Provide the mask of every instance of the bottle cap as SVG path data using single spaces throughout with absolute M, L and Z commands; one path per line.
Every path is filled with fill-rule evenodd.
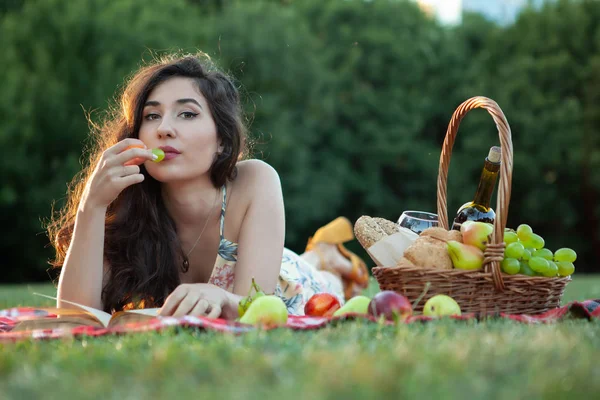
M 490 162 L 495 163 L 500 163 L 501 157 L 501 147 L 497 146 L 492 146 L 494 147 L 491 147 L 487 158 Z

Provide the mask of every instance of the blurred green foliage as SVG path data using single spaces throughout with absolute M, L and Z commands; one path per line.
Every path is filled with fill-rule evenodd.
M 485 95 L 499 102 L 512 128 L 515 158 L 509 226 L 527 223 L 546 238 L 549 249 L 570 246 L 579 251 L 578 271 L 597 272 L 600 255 L 600 207 L 598 203 L 600 155 L 600 2 L 589 0 L 563 0 L 550 3 L 538 10 L 526 9 L 514 24 L 502 28 L 476 14 L 466 14 L 461 26 L 447 27 L 424 15 L 412 1 L 247 1 L 155 0 L 152 4 L 139 0 L 89 0 L 74 2 L 63 0 L 12 1 L 0 7 L 0 75 L 3 90 L 0 99 L 0 213 L 2 225 L 2 282 L 46 279 L 47 260 L 54 255 L 42 224 L 50 215 L 53 201 L 60 207 L 69 181 L 80 168 L 89 134 L 87 113 L 97 122 L 126 77 L 143 61 L 164 51 L 205 51 L 238 80 L 243 95 L 250 131 L 257 143 L 254 154 L 274 166 L 281 176 L 286 204 L 287 246 L 301 253 L 308 237 L 320 226 L 341 214 L 354 221 L 363 214 L 396 220 L 405 209 L 436 211 L 436 182 L 441 145 L 453 110 L 464 100 L 474 95 Z M 463 120 L 453 154 L 448 186 L 449 216 L 474 194 L 485 154 L 499 140 L 492 119 L 485 111 L 475 110 Z M 367 257 L 356 242 L 349 247 Z

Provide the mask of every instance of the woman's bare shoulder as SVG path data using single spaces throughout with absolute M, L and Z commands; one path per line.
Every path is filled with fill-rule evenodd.
M 238 240 L 239 232 L 241 228 L 241 224 L 252 204 L 263 204 L 268 202 L 266 199 L 277 202 L 283 202 L 283 196 L 279 176 L 275 169 L 267 163 L 260 160 L 253 159 L 241 161 L 237 163 L 238 171 L 236 178 L 230 184 L 231 190 L 230 205 L 227 206 L 232 216 L 229 219 L 231 227 L 226 226 L 225 230 L 231 232 L 238 232 L 231 235 L 231 240 Z
M 235 181 L 238 186 L 247 188 L 250 187 L 260 189 L 260 187 L 267 188 L 273 187 L 273 185 L 278 186 L 280 183 L 280 179 L 276 170 L 270 165 L 264 161 L 256 159 L 252 159 L 241 161 L 237 163 L 238 175 Z

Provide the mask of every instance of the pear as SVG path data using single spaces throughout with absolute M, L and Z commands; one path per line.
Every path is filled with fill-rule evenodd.
M 485 250 L 486 246 L 488 242 L 488 237 L 493 231 L 493 225 L 486 223 L 474 221 L 467 221 L 461 225 L 462 241 L 465 244 L 477 247 L 481 250 Z
M 238 314 L 241 318 L 248 309 L 253 301 L 258 298 L 264 296 L 265 294 L 258 285 L 253 278 L 252 281 L 248 296 L 240 300 L 238 306 Z M 252 292 L 254 289 L 254 295 Z
M 240 319 L 240 323 L 265 326 L 272 326 L 285 325 L 288 318 L 287 308 L 284 303 L 279 297 L 272 295 L 265 295 L 258 298 L 254 299 L 244 314 Z
M 447 241 L 447 249 L 450 257 L 455 268 L 467 270 L 473 270 L 482 268 L 484 259 L 484 253 L 477 247 L 454 241 Z
M 335 317 L 340 316 L 351 313 L 363 314 L 367 314 L 369 309 L 369 305 L 372 300 L 368 297 L 360 295 L 354 297 L 347 301 L 345 305 L 336 311 L 333 315 Z

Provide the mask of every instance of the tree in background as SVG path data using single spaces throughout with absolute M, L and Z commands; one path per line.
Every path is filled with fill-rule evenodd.
M 448 111 L 463 97 L 459 89 L 462 54 L 454 49 L 451 34 L 423 15 L 415 5 L 401 2 L 321 2 L 313 1 L 291 6 L 276 5 L 272 2 L 233 6 L 212 17 L 220 28 L 210 31 L 207 46 L 218 42 L 218 49 L 213 50 L 221 59 L 221 64 L 231 66 L 248 92 L 248 110 L 252 120 L 252 130 L 257 136 L 256 154 L 275 166 L 282 177 L 288 222 L 287 242 L 299 251 L 316 228 L 338 215 L 344 215 L 354 220 L 366 213 L 396 219 L 404 208 L 434 207 L 439 143 L 443 137 Z
M 286 245 L 300 252 L 315 229 L 341 214 L 353 220 L 364 214 L 395 220 L 404 209 L 435 210 L 437 172 L 441 146 L 452 112 L 464 99 L 476 95 L 490 96 L 502 107 L 512 128 L 515 147 L 515 163 L 509 221 L 510 227 L 526 221 L 545 237 L 550 248 L 573 247 L 580 253 L 579 270 L 596 268 L 598 242 L 599 136 L 596 132 L 599 120 L 600 68 L 600 3 L 588 0 L 562 0 L 524 13 L 513 26 L 500 27 L 478 15 L 466 15 L 462 26 L 447 28 L 422 14 L 412 1 L 264 1 L 160 0 L 151 7 L 139 0 L 70 2 L 57 0 L 40 0 L 15 4 L 0 13 L 0 78 L 4 84 L 0 104 L 0 143 L 5 150 L 0 161 L 0 202 L 4 281 L 43 280 L 51 254 L 41 220 L 48 218 L 53 199 L 59 208 L 67 183 L 86 161 L 83 151 L 88 133 L 86 112 L 105 110 L 124 78 L 154 51 L 203 50 L 238 79 L 257 156 L 272 164 L 281 175 L 286 205 L 287 230 Z M 474 110 L 462 122 L 450 167 L 448 198 L 450 214 L 474 195 L 485 154 L 499 140 L 492 119 L 485 111 Z M 91 119 L 99 122 L 102 112 L 92 112 Z
M 189 6 L 182 0 L 162 0 L 154 3 L 156 8 L 147 7 L 143 2 L 96 0 L 73 2 L 54 0 L 26 1 L 20 10 L 6 13 L 0 26 L 0 79 L 3 83 L 0 110 L 2 125 L 0 129 L 0 144 L 4 150 L 0 162 L 0 216 L 2 226 L 7 227 L 2 231 L 3 281 L 44 279 L 48 259 L 52 257 L 42 223 L 50 214 L 50 206 L 55 199 L 59 208 L 68 183 L 81 167 L 82 151 L 89 133 L 86 117 L 87 112 L 107 109 L 112 96 L 124 79 L 140 62 L 143 55 L 149 57 L 149 49 L 161 49 L 173 46 L 192 46 L 195 41 L 186 34 L 197 25 L 199 10 Z M 172 17 L 170 24 L 163 18 L 166 13 Z M 100 119 L 101 113 L 94 113 L 93 118 Z
M 522 13 L 514 25 L 491 34 L 477 62 L 483 70 L 478 79 L 480 86 L 503 107 L 512 128 L 515 153 L 514 177 L 509 222 L 514 226 L 522 222 L 528 222 L 545 237 L 549 248 L 570 247 L 577 249 L 580 256 L 577 265 L 589 267 L 588 271 L 598 271 L 600 256 L 600 205 L 598 195 L 600 188 L 600 84 L 599 72 L 600 48 L 600 2 L 587 0 L 562 0 L 546 4 L 539 10 L 529 9 Z

